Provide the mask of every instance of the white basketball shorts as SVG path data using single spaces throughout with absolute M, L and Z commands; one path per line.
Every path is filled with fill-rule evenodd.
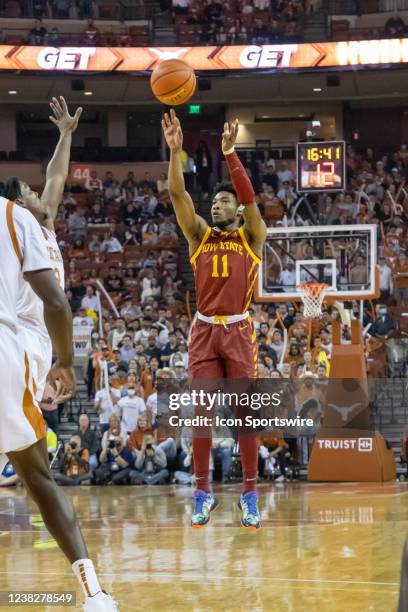
M 23 344 L 20 336 L 16 334 L 7 326 L 0 324 L 0 374 L 1 378 L 0 389 L 0 452 L 6 453 L 12 451 L 21 450 L 35 443 L 46 435 L 46 428 L 44 419 L 34 393 L 36 386 L 35 378 L 33 376 L 33 363 L 28 351 Z

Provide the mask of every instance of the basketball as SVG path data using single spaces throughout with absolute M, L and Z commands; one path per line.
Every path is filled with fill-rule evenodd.
M 169 106 L 175 106 L 180 105 L 188 101 L 194 93 L 196 88 L 196 77 L 194 71 L 188 64 L 181 60 L 177 59 L 163 60 L 152 73 L 150 82 L 152 91 L 155 97 L 161 102 Z

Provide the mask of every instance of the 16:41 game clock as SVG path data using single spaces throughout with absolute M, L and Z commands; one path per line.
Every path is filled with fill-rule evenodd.
M 314 192 L 341 191 L 345 189 L 346 185 L 345 154 L 345 141 L 327 141 L 323 142 L 303 142 L 297 144 L 297 192 Z

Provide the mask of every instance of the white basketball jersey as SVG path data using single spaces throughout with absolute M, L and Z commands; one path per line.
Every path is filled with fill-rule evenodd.
M 44 321 L 43 303 L 38 297 L 27 283 L 21 289 L 17 305 L 17 311 L 18 321 L 20 325 L 34 328 L 39 333 L 44 336 L 49 337 Z M 43 238 L 43 242 L 48 254 L 48 268 L 52 268 L 63 291 L 65 287 L 65 278 L 63 260 L 54 232 L 43 227 L 41 227 Z
M 9 325 L 17 330 L 17 312 L 16 308 L 19 296 L 23 287 L 30 287 L 23 277 L 23 273 L 37 270 L 51 268 L 50 263 L 41 229 L 38 223 L 30 212 L 18 206 L 4 198 L 0 196 L 0 321 Z

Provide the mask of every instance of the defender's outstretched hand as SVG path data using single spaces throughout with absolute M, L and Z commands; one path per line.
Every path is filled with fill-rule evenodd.
M 179 119 L 176 115 L 174 109 L 170 109 L 170 114 L 165 113 L 162 122 L 161 122 L 166 141 L 168 146 L 171 151 L 177 152 L 182 150 L 183 140 L 183 135 Z
M 55 385 L 57 378 L 61 384 L 60 394 L 64 395 L 71 396 L 75 393 L 76 385 L 76 379 L 74 370 L 72 366 L 63 367 L 57 362 L 53 367 L 50 372 L 50 376 L 51 382 Z
M 239 127 L 239 122 L 237 118 L 232 123 L 226 122 L 224 124 L 224 130 L 222 136 L 222 150 L 224 154 L 229 151 L 234 147 L 237 138 Z
M 69 132 L 73 133 L 77 128 L 80 117 L 82 113 L 82 107 L 78 107 L 74 116 L 70 115 L 65 99 L 60 95 L 59 100 L 54 97 L 50 103 L 53 115 L 48 118 L 58 127 L 60 133 Z

